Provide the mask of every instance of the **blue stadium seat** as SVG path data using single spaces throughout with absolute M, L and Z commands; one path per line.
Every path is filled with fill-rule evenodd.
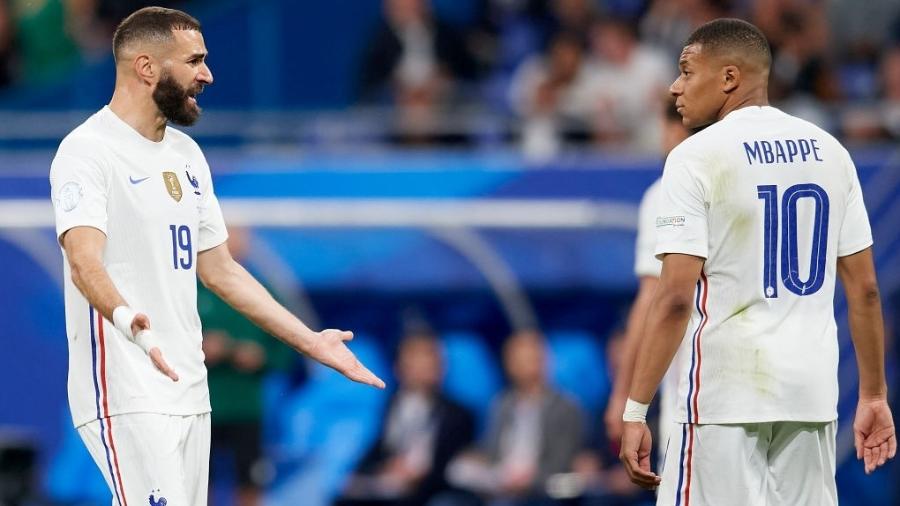
M 469 332 L 458 331 L 445 333 L 441 339 L 443 344 L 446 372 L 443 388 L 448 395 L 471 410 L 475 416 L 479 430 L 484 427 L 490 407 L 491 402 L 502 386 L 502 378 L 498 358 L 494 356 L 481 336 Z
M 362 456 L 377 435 L 378 421 L 386 396 L 383 391 L 351 382 L 338 373 L 322 365 L 315 364 L 311 367 L 309 381 L 297 391 L 283 398 L 278 419 L 273 456 L 277 476 L 267 497 L 274 504 L 294 504 L 298 497 L 303 497 L 303 505 L 329 505 L 339 491 L 344 479 Z M 377 341 L 359 334 L 350 345 L 357 357 L 379 376 L 385 377 L 389 370 Z
M 597 416 L 606 404 L 611 386 L 605 353 L 598 338 L 584 331 L 552 331 L 547 333 L 550 352 L 550 375 L 554 384 L 564 392 L 574 397 L 591 416 Z

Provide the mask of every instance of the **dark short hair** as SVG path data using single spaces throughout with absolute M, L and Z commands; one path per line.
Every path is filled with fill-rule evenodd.
M 173 30 L 200 30 L 201 26 L 198 20 L 183 11 L 159 7 L 146 7 L 136 11 L 124 19 L 116 28 L 113 38 L 113 49 L 114 57 L 118 60 L 123 48 L 134 41 L 147 41 L 161 43 L 168 43 L 174 39 Z
M 748 22 L 733 18 L 720 18 L 704 24 L 695 30 L 688 39 L 685 45 L 699 44 L 705 49 L 709 49 L 714 52 L 724 50 L 737 51 L 759 59 L 766 69 L 770 68 L 772 59 L 771 52 L 767 39 L 760 29 Z

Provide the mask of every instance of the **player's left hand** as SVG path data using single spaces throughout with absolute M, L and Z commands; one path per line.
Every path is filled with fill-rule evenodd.
M 351 380 L 376 387 L 381 389 L 385 388 L 385 383 L 360 362 L 344 343 L 353 339 L 353 333 L 349 331 L 343 331 L 335 329 L 327 329 L 317 333 L 314 342 L 306 354 L 317 361 L 336 370 Z
M 895 430 L 891 410 L 884 398 L 869 400 L 860 398 L 853 426 L 857 459 L 863 459 L 866 474 L 872 473 L 889 459 L 895 456 L 897 448 Z
M 619 457 L 623 464 L 632 482 L 645 489 L 653 489 L 658 486 L 662 479 L 650 470 L 650 456 L 652 444 L 652 436 L 646 423 L 632 422 L 624 422 L 622 440 Z

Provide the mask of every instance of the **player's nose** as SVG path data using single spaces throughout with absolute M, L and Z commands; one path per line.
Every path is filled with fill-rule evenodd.
M 213 84 L 213 76 L 210 69 L 206 63 L 204 63 L 196 79 L 206 85 Z
M 681 84 L 681 78 L 680 76 L 669 86 L 669 92 L 674 98 L 681 94 L 683 90 Z

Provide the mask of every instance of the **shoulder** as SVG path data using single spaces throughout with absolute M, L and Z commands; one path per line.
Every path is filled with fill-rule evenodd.
M 652 201 L 653 202 L 658 199 L 661 192 L 661 178 L 657 178 L 644 192 L 641 201 L 641 205 L 652 205 Z
M 64 137 L 57 150 L 56 156 L 70 156 L 87 159 L 94 159 L 98 158 L 109 141 L 108 136 L 104 134 L 98 113 L 95 113 Z

